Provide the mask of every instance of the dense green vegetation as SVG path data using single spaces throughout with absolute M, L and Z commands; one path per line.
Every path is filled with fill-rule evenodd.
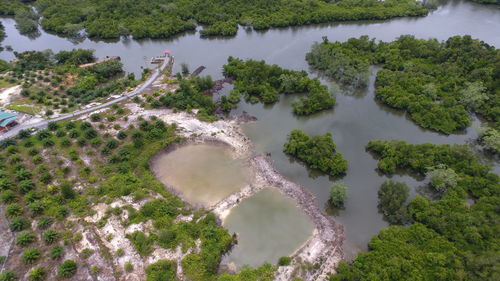
M 379 201 L 378 206 L 379 210 L 383 215 L 385 220 L 392 224 L 404 224 L 408 222 L 408 218 L 406 202 L 408 198 L 409 192 L 408 186 L 404 183 L 400 182 L 386 181 L 380 187 L 378 194 Z
M 195 0 L 175 0 L 171 1 L 157 0 L 144 0 L 136 1 L 128 0 L 117 2 L 113 0 L 94 1 L 90 0 L 79 1 L 63 0 L 36 0 L 33 5 L 41 12 L 37 16 L 42 16 L 41 24 L 44 29 L 63 35 L 78 35 L 83 29 L 89 37 L 114 38 L 131 35 L 135 38 L 165 38 L 184 31 L 195 29 L 198 24 L 209 25 L 201 31 L 201 35 L 235 35 L 239 24 L 262 30 L 272 27 L 280 27 L 337 21 L 386 19 L 405 16 L 422 16 L 427 14 L 428 10 L 415 0 L 388 0 L 384 1 L 370 0 L 344 0 L 340 1 L 302 0 L 287 1 L 283 0 L 271 1 L 258 0 L 252 1 L 232 0 L 228 1 L 216 0 L 207 1 Z M 0 0 L 0 11 L 5 14 L 16 15 L 29 10 L 26 5 L 21 5 L 21 1 Z M 23 14 L 23 19 L 31 19 Z
M 443 42 L 434 39 L 424 40 L 415 39 L 413 36 L 405 35 L 392 42 L 376 42 L 364 35 L 358 39 L 352 38 L 343 43 L 337 42 L 331 43 L 325 38 L 323 43 L 315 43 L 306 58 L 310 65 L 327 76 L 338 81 L 342 84 L 357 87 L 366 86 L 370 65 L 380 65 L 384 68 L 377 73 L 376 88 L 376 97 L 388 105 L 408 112 L 412 119 L 421 126 L 448 134 L 468 127 L 472 123 L 468 112 L 475 112 L 498 125 L 500 120 L 500 50 L 481 41 L 473 39 L 469 36 L 454 36 Z
M 21 53 L 15 53 L 17 60 L 10 68 L 9 77 L 17 79 L 19 84 L 22 84 L 21 99 L 11 101 L 13 110 L 20 109 L 20 105 L 24 105 L 28 110 L 21 110 L 31 114 L 44 112 L 50 116 L 55 110 L 63 113 L 71 111 L 80 106 L 100 98 L 104 98 L 112 94 L 119 93 L 137 85 L 132 74 L 123 79 L 117 80 L 117 76 L 123 73 L 121 61 L 109 60 L 86 67 L 78 67 L 83 64 L 91 63 L 96 61 L 92 50 L 75 49 L 71 51 L 64 51 L 54 54 L 50 51 L 29 51 Z
M 330 190 L 330 196 L 329 201 L 333 206 L 338 207 L 342 207 L 347 198 L 347 188 L 344 184 L 340 183 L 335 183 L 337 184 L 333 184 Z
M 146 273 L 147 277 L 146 281 L 158 281 L 171 280 L 175 280 L 176 276 L 176 263 L 168 260 L 160 260 L 155 263 L 149 265 L 146 269 Z
M 169 91 L 161 90 L 155 91 L 149 95 L 143 94 L 143 99 L 136 97 L 133 100 L 144 107 L 157 108 L 171 108 L 175 110 L 181 110 L 189 112 L 196 109 L 198 110 L 197 117 L 201 120 L 209 122 L 215 121 L 219 118 L 215 117 L 216 105 L 213 101 L 210 91 L 214 86 L 215 84 L 210 76 L 202 77 L 194 77 L 187 79 L 179 75 L 178 74 L 178 79 L 175 83 L 179 83 L 179 87 L 174 91 Z M 175 82 L 169 80 L 170 84 Z
M 269 65 L 262 61 L 248 60 L 244 61 L 237 58 L 229 57 L 227 64 L 223 66 L 223 70 L 224 76 L 234 79 L 234 90 L 232 90 L 229 100 L 239 101 L 239 97 L 242 93 L 246 100 L 253 103 L 260 102 L 271 104 L 277 102 L 281 94 L 307 93 L 307 94 L 293 103 L 293 109 L 295 114 L 300 115 L 309 115 L 316 112 L 327 109 L 331 109 L 335 104 L 335 99 L 329 92 L 328 88 L 320 83 L 319 79 L 310 79 L 305 71 L 293 71 L 282 68 L 276 65 Z
M 498 154 L 500 154 L 500 130 L 492 128 L 485 127 L 480 129 L 479 136 L 479 143 L 485 147 L 485 148 L 493 153 Z
M 332 135 L 329 132 L 322 136 L 310 136 L 306 133 L 296 129 L 291 131 L 286 143 L 284 145 L 284 152 L 304 162 L 309 167 L 313 169 L 317 169 L 330 175 L 335 176 L 344 174 L 348 167 L 347 161 L 343 158 L 341 153 L 335 150 L 336 146 L 332 139 Z
M 27 6 L 22 3 L 26 3 L 31 1 L 11 0 L 0 0 L 0 15 L 5 16 L 13 16 L 17 13 L 15 12 L 21 11 L 27 9 Z
M 383 230 L 369 242 L 370 251 L 359 255 L 351 265 L 343 264 L 338 268 L 339 274 L 332 276 L 332 280 L 498 280 L 498 273 L 500 249 L 500 238 L 497 234 L 499 230 L 500 178 L 497 174 L 491 173 L 488 165 L 482 164 L 478 157 L 465 145 L 438 145 L 430 144 L 410 145 L 403 141 L 371 141 L 366 148 L 380 158 L 378 165 L 381 172 L 388 174 L 396 173 L 396 169 L 425 175 L 429 170 L 442 166 L 453 170 L 458 177 L 456 185 L 443 191 L 439 200 L 432 201 L 419 195 L 411 201 L 408 207 L 408 214 L 413 223 L 410 227 L 392 226 Z M 468 203 L 465 199 L 472 199 L 474 203 Z

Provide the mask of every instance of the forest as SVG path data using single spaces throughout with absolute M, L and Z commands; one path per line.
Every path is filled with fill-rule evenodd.
M 320 136 L 311 136 L 306 133 L 296 129 L 290 132 L 287 141 L 284 145 L 284 152 L 302 161 L 310 168 L 319 170 L 331 176 L 338 176 L 344 174 L 348 167 L 347 160 L 344 159 L 341 153 L 335 150 L 336 146 L 330 133 Z
M 225 77 L 233 79 L 234 87 L 231 94 L 237 97 L 242 94 L 246 100 L 252 103 L 261 102 L 267 104 L 272 104 L 278 101 L 281 94 L 306 94 L 293 103 L 293 110 L 296 115 L 309 115 L 324 110 L 333 108 L 335 104 L 335 99 L 326 86 L 322 85 L 318 79 L 310 79 L 305 71 L 295 71 L 284 69 L 276 65 L 268 65 L 264 61 L 248 60 L 244 61 L 238 58 L 228 57 L 228 63 L 223 66 L 223 73 Z M 234 97 L 231 99 L 237 102 L 240 100 Z
M 472 124 L 469 112 L 477 113 L 498 128 L 500 120 L 500 50 L 481 41 L 473 39 L 469 36 L 455 36 L 441 42 L 435 39 L 421 40 L 409 35 L 404 35 L 392 42 L 378 42 L 365 36 L 350 39 L 345 42 L 330 42 L 325 37 L 323 42 L 314 44 L 305 58 L 313 68 L 342 85 L 355 88 L 366 87 L 370 71 L 368 67 L 375 65 L 383 67 L 377 72 L 375 97 L 391 107 L 405 111 L 419 126 L 448 134 L 467 128 Z
M 498 280 L 498 258 L 500 254 L 499 222 L 500 188 L 499 175 L 491 172 L 490 166 L 483 164 L 477 155 L 466 145 L 407 144 L 403 141 L 370 141 L 366 148 L 379 160 L 378 168 L 383 174 L 391 175 L 397 172 L 416 173 L 430 178 L 429 187 L 440 199 L 431 200 L 423 196 L 415 196 L 406 207 L 410 221 L 409 226 L 391 226 L 383 230 L 370 241 L 368 252 L 359 254 L 351 264 L 343 263 L 339 266 L 337 275 L 331 276 L 331 280 L 416 280 Z
M 314 0 L 273 0 L 254 0 L 250 1 L 236 0 L 225 1 L 221 0 L 202 1 L 198 0 L 141 0 L 137 1 L 129 0 L 120 1 L 108 0 L 99 1 L 91 0 L 76 1 L 68 0 L 37 0 L 33 2 L 21 0 L 0 0 L 0 10 L 2 14 L 19 15 L 20 22 L 31 24 L 30 20 L 41 18 L 41 26 L 46 30 L 65 36 L 86 35 L 90 37 L 109 38 L 116 38 L 129 35 L 135 38 L 165 38 L 186 31 L 192 31 L 199 25 L 207 26 L 199 33 L 203 36 L 212 35 L 234 36 L 238 29 L 238 24 L 260 30 L 275 27 L 293 26 L 337 21 L 360 20 L 380 20 L 405 16 L 425 16 L 429 10 L 415 0 L 346 0 L 336 1 Z M 27 4 L 33 4 L 39 12 L 37 15 L 28 15 Z

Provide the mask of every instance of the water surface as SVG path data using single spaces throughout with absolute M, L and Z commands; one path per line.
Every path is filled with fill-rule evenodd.
M 314 227 L 313 224 L 303 212 L 295 206 L 295 202 L 291 199 L 282 195 L 278 190 L 268 188 L 260 191 L 251 197 L 242 201 L 239 205 L 235 207 L 224 221 L 223 224 L 230 232 L 238 234 L 238 243 L 233 249 L 229 255 L 225 258 L 225 262 L 229 263 L 233 262 L 240 267 L 243 265 L 260 266 L 265 262 L 276 264 L 280 257 L 290 255 L 304 243 L 305 243 L 312 233 Z
M 183 146 L 173 151 L 158 156 L 153 162 L 152 168 L 159 180 L 168 186 L 180 191 L 182 197 L 191 203 L 206 206 L 211 206 L 221 200 L 245 186 L 249 178 L 248 170 L 244 167 L 242 161 L 237 159 L 232 158 L 231 151 L 228 147 L 220 145 L 200 144 Z

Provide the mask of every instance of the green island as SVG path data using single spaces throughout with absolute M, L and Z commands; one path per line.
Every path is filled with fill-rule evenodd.
M 23 31 L 27 32 L 36 27 L 36 20 L 42 16 L 40 23 L 45 30 L 67 36 L 78 35 L 83 29 L 88 37 L 113 38 L 130 35 L 136 38 L 166 38 L 187 31 L 194 30 L 198 24 L 207 26 L 199 33 L 203 36 L 212 35 L 236 35 L 238 28 L 238 24 L 251 27 L 257 30 L 262 30 L 274 27 L 282 27 L 339 21 L 362 20 L 379 20 L 407 16 L 425 16 L 429 11 L 416 0 L 389 0 L 385 1 L 367 0 L 353 0 L 331 1 L 316 0 L 272 1 L 243 1 L 239 0 L 223 1 L 219 0 L 205 1 L 196 0 L 192 1 L 182 0 L 166 1 L 160 0 L 148 1 L 144 0 L 136 1 L 129 0 L 123 1 L 119 5 L 113 0 L 98 1 L 44 0 L 29 1 L 13 0 L 0 0 L 0 12 L 5 15 L 15 15 Z M 28 8 L 28 4 L 36 7 L 38 13 L 34 13 Z
M 359 254 L 351 264 L 341 263 L 338 268 L 338 274 L 332 276 L 330 280 L 405 280 L 410 276 L 419 276 L 419 280 L 494 280 L 498 273 L 496 269 L 499 252 L 498 221 L 500 216 L 497 210 L 500 202 L 500 177 L 491 171 L 488 165 L 482 164 L 478 156 L 465 145 L 437 145 L 429 143 L 414 145 L 401 141 L 371 141 L 367 146 L 367 150 L 371 152 L 379 159 L 378 167 L 381 172 L 389 175 L 399 171 L 411 172 L 425 175 L 438 167 L 452 171 L 457 177 L 456 181 L 449 181 L 445 188 L 438 190 L 441 194 L 440 199 L 432 201 L 420 195 L 411 200 L 406 209 L 400 209 L 399 216 L 407 212 L 412 224 L 408 226 L 391 226 L 383 230 L 369 242 L 369 252 Z M 446 173 L 440 173 L 440 182 L 446 181 Z M 437 188 L 431 178 L 430 187 Z
M 368 37 L 352 38 L 344 42 L 329 42 L 326 37 L 322 43 L 315 43 L 306 57 L 309 64 L 321 73 L 343 85 L 354 87 L 366 87 L 369 75 L 369 67 L 375 64 L 383 69 L 377 72 L 375 96 L 390 107 L 406 111 L 419 126 L 448 134 L 467 128 L 471 125 L 470 111 L 476 113 L 498 126 L 500 119 L 500 73 L 497 68 L 500 61 L 500 50 L 481 41 L 473 39 L 469 36 L 454 36 L 443 42 L 433 39 L 426 40 L 418 39 L 410 35 L 404 35 L 392 42 L 376 42 Z
M 287 141 L 284 145 L 284 152 L 304 162 L 309 167 L 313 169 L 317 169 L 332 176 L 336 176 L 344 174 L 348 167 L 347 161 L 343 158 L 341 153 L 335 150 L 336 146 L 330 133 L 320 136 L 311 136 L 306 133 L 296 129 L 291 131 L 288 137 Z
M 222 99 L 222 106 L 229 109 L 235 106 L 242 94 L 248 102 L 254 103 L 261 102 L 267 104 L 271 104 L 275 103 L 279 100 L 280 94 L 287 94 L 304 93 L 307 94 L 293 103 L 293 112 L 297 115 L 309 115 L 324 110 L 333 108 L 336 101 L 326 86 L 322 85 L 318 79 L 310 79 L 305 71 L 295 71 L 284 69 L 276 65 L 269 65 L 262 61 L 249 60 L 245 61 L 232 57 L 228 57 L 228 63 L 223 66 L 223 72 L 224 76 L 234 80 L 234 90 L 232 90 L 228 98 Z

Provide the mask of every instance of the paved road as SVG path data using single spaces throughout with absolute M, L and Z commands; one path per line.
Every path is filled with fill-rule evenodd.
M 16 136 L 21 130 L 34 128 L 39 129 L 43 129 L 47 128 L 49 122 L 57 121 L 61 121 L 67 119 L 80 115 L 89 113 L 93 111 L 107 107 L 113 104 L 121 102 L 135 96 L 139 94 L 152 84 L 160 75 L 162 71 L 166 68 L 170 61 L 171 57 L 168 57 L 160 67 L 153 71 L 151 75 L 142 85 L 131 92 L 113 100 L 94 106 L 90 108 L 77 111 L 70 113 L 51 119 L 45 120 L 32 124 L 18 125 L 14 127 L 10 130 L 0 135 L 0 140 L 3 140 L 12 137 Z

